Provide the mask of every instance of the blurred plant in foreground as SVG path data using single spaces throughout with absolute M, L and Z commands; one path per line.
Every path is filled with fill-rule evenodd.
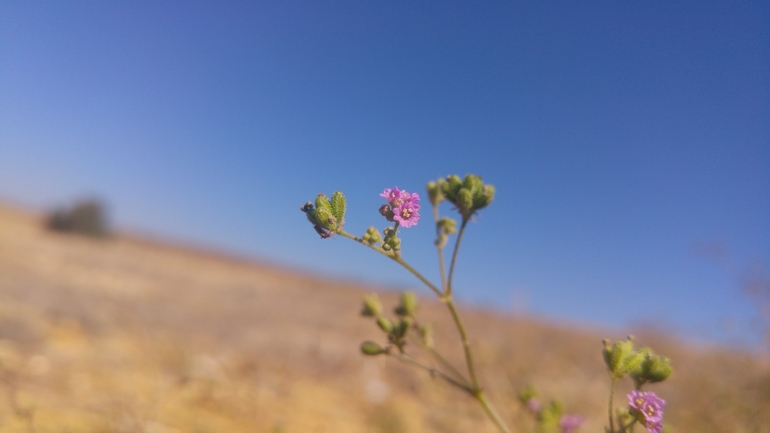
M 50 230 L 75 233 L 93 237 L 106 237 L 109 233 L 109 229 L 105 210 L 103 204 L 96 200 L 90 200 L 75 204 L 72 208 L 68 209 L 61 208 L 56 210 L 48 217 L 47 226 Z
M 448 309 L 457 328 L 465 359 L 465 373 L 451 363 L 434 347 L 431 324 L 417 321 L 417 299 L 413 292 L 404 292 L 395 311 L 396 317 L 387 317 L 380 301 L 375 294 L 364 296 L 362 315 L 373 318 L 388 340 L 384 345 L 371 341 L 362 342 L 361 351 L 368 356 L 388 355 L 422 369 L 454 386 L 476 399 L 501 432 L 507 433 L 511 431 L 487 397 L 479 381 L 469 340 L 465 328 L 453 299 L 453 276 L 460 246 L 468 223 L 478 211 L 487 207 L 494 199 L 495 189 L 492 185 L 484 184 L 480 176 L 469 174 L 462 178 L 452 175 L 427 183 L 427 191 L 434 219 L 436 235 L 435 244 L 438 256 L 441 278 L 440 286 L 432 283 L 402 258 L 402 241 L 398 236 L 399 229 L 415 227 L 420 219 L 420 195 L 395 188 L 387 188 L 379 195 L 387 201 L 379 208 L 379 212 L 391 225 L 380 231 L 372 225 L 360 238 L 344 231 L 346 204 L 345 196 L 339 191 L 334 192 L 330 200 L 325 194 L 319 194 L 314 203 L 309 201 L 300 208 L 323 240 L 335 234 L 354 240 L 398 263 L 425 284 Z M 611 345 L 605 341 L 605 359 L 612 381 L 609 403 L 610 425 L 607 433 L 625 433 L 631 431 L 638 421 L 653 433 L 661 433 L 664 401 L 652 393 L 640 392 L 641 385 L 662 381 L 671 373 L 668 359 L 654 356 L 649 348 L 634 350 L 630 339 Z M 536 418 L 539 430 L 547 431 L 559 428 L 562 433 L 574 433 L 584 421 L 580 415 L 564 414 L 560 402 L 554 401 L 545 407 L 535 398 L 536 392 L 532 389 L 520 393 L 520 399 Z M 618 430 L 613 415 L 614 387 L 616 380 L 630 374 L 638 387 L 629 397 L 629 409 L 618 413 Z M 440 368 L 429 365 L 415 358 L 406 348 L 408 341 L 414 342 L 432 356 Z M 456 219 L 439 216 L 439 204 L 445 201 L 453 204 L 460 217 L 459 230 Z M 445 264 L 444 251 L 450 236 L 457 235 L 447 273 Z

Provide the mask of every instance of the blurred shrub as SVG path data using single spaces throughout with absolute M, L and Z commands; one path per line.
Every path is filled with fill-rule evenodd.
M 76 233 L 94 237 L 105 237 L 110 233 L 109 229 L 104 205 L 100 202 L 96 200 L 89 200 L 74 204 L 70 209 L 62 208 L 58 209 L 51 213 L 47 219 L 46 224 L 48 229 L 56 231 Z

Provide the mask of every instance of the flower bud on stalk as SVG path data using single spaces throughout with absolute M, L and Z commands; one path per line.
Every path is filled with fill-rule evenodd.
M 363 308 L 361 314 L 368 317 L 381 317 L 383 309 L 381 302 L 376 294 L 369 294 L 363 296 Z
M 427 190 L 430 201 L 435 206 L 442 202 L 445 198 L 443 190 L 446 183 L 445 179 L 440 179 L 437 181 L 432 181 L 427 184 Z
M 394 312 L 400 316 L 413 316 L 416 311 L 417 307 L 417 299 L 415 294 L 411 291 L 407 291 L 402 293 L 400 298 L 401 302 L 396 308 Z
M 392 322 L 388 319 L 384 317 L 380 317 L 377 319 L 377 323 L 381 330 L 382 330 L 386 333 L 391 334 L 389 333 L 393 332 L 394 327 Z
M 669 358 L 661 356 L 655 356 L 649 348 L 644 348 L 639 351 L 644 351 L 644 358 L 637 369 L 631 372 L 631 376 L 634 380 L 637 386 L 640 387 L 645 383 L 655 383 L 660 382 L 666 379 L 672 374 L 672 370 Z
M 370 226 L 362 237 L 364 241 L 371 245 L 378 244 L 382 242 L 382 238 L 378 231 L 374 226 Z
M 379 344 L 369 341 L 364 341 L 361 346 L 361 350 L 363 354 L 371 356 L 379 355 L 387 352 L 387 350 L 382 348 Z
M 632 371 L 636 370 L 645 358 L 646 352 L 642 351 L 635 351 L 633 347 L 633 337 L 629 336 L 626 340 L 620 341 L 610 344 L 609 340 L 604 340 L 603 356 L 608 369 L 609 374 L 614 378 L 621 378 Z

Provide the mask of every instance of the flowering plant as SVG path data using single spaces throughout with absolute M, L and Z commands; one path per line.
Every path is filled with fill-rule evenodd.
M 436 237 L 435 241 L 442 283 L 434 284 L 403 259 L 399 230 L 415 227 L 420 219 L 420 196 L 395 187 L 386 189 L 379 195 L 387 201 L 379 207 L 379 213 L 391 225 L 380 231 L 371 225 L 361 237 L 349 233 L 343 229 L 346 206 L 346 199 L 340 191 L 334 192 L 331 199 L 320 193 L 314 202 L 308 202 L 300 208 L 322 239 L 336 234 L 355 241 L 396 262 L 420 280 L 447 308 L 457 328 L 465 359 L 465 369 L 458 368 L 446 359 L 434 346 L 431 325 L 417 321 L 417 299 L 413 292 L 404 292 L 395 310 L 396 318 L 387 318 L 379 298 L 374 294 L 364 296 L 362 315 L 373 319 L 386 337 L 385 345 L 370 340 L 361 344 L 362 354 L 373 356 L 386 355 L 422 369 L 464 392 L 476 400 L 501 432 L 507 433 L 511 431 L 487 397 L 479 381 L 468 336 L 453 298 L 453 276 L 462 239 L 468 224 L 478 212 L 492 203 L 496 188 L 483 182 L 480 176 L 470 174 L 462 178 L 452 175 L 427 183 L 427 194 L 432 208 Z M 652 393 L 639 392 L 643 384 L 664 380 L 671 372 L 667 358 L 654 357 L 648 348 L 634 350 L 630 339 L 611 345 L 605 341 L 604 355 L 612 381 L 609 410 L 611 423 L 607 433 L 624 433 L 637 422 L 643 424 L 650 432 L 659 433 L 662 426 L 662 410 L 664 402 Z M 561 404 L 556 400 L 545 406 L 537 400 L 534 388 L 528 388 L 519 393 L 519 398 L 536 420 L 541 431 L 559 428 L 562 433 L 573 433 L 585 422 L 582 416 L 563 413 Z M 629 395 L 629 409 L 618 416 L 619 429 L 615 429 L 613 410 L 614 387 L 616 380 L 630 374 L 637 385 L 637 394 Z M 417 359 L 406 348 L 407 341 L 412 341 L 432 356 L 439 367 L 429 365 Z M 459 230 L 456 219 L 439 216 L 439 204 L 445 201 L 451 203 L 460 216 Z M 457 234 L 447 272 L 445 264 L 444 250 L 451 235 Z

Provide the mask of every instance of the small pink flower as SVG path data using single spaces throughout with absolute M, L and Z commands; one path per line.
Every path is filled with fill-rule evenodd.
M 397 186 L 392 189 L 388 188 L 379 195 L 386 199 L 392 209 L 393 215 L 392 220 L 397 221 L 402 227 L 407 228 L 417 224 L 420 217 L 419 212 L 420 206 L 419 202 L 420 198 L 418 193 L 409 193 L 403 190 L 399 190 Z
M 405 228 L 409 228 L 417 224 L 420 217 L 419 210 L 419 204 L 412 202 L 405 202 L 400 206 L 393 209 L 394 214 L 394 218 L 401 226 Z
M 580 427 L 584 423 L 584 419 L 581 415 L 566 414 L 561 417 L 560 422 L 561 433 L 572 433 Z
M 526 401 L 527 408 L 532 412 L 536 414 L 540 412 L 542 408 L 542 404 L 541 403 L 537 398 L 533 397 Z
M 664 400 L 656 396 L 654 392 L 644 392 L 635 390 L 627 395 L 632 414 L 634 414 L 651 433 L 660 433 L 662 428 L 663 408 L 665 404 Z

